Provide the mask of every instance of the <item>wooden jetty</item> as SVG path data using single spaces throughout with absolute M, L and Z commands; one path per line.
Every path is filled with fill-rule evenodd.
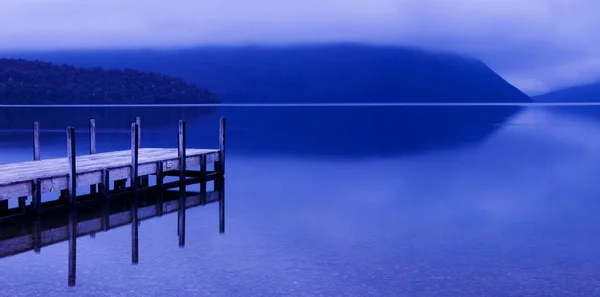
M 225 142 L 226 120 L 221 117 L 220 126 L 219 147 L 214 149 L 186 148 L 186 126 L 183 120 L 179 120 L 178 143 L 177 148 L 140 148 L 140 118 L 131 124 L 131 147 L 127 150 L 97 153 L 96 148 L 96 120 L 90 120 L 89 130 L 90 136 L 90 154 L 77 156 L 76 152 L 75 127 L 67 127 L 67 158 L 40 159 L 40 145 L 39 140 L 40 126 L 37 121 L 33 126 L 33 161 L 0 165 L 0 213 L 8 208 L 8 199 L 19 199 L 19 207 L 23 212 L 31 208 L 35 214 L 42 210 L 41 193 L 60 191 L 61 197 L 72 205 L 76 204 L 77 196 L 76 189 L 83 186 L 90 186 L 91 193 L 97 193 L 102 196 L 108 196 L 111 182 L 114 183 L 114 189 L 125 190 L 126 180 L 130 180 L 130 187 L 134 190 L 148 186 L 148 175 L 157 175 L 157 185 L 161 186 L 165 176 L 180 176 L 179 186 L 181 190 L 191 182 L 186 180 L 192 176 L 207 181 L 225 175 Z M 31 206 L 27 207 L 24 202 L 28 196 L 32 197 Z M 214 170 L 206 170 L 209 164 L 213 164 Z M 191 170 L 187 168 L 199 166 L 201 170 Z
M 0 258 L 32 250 L 39 253 L 44 246 L 68 240 L 68 285 L 74 287 L 76 271 L 76 240 L 78 236 L 89 235 L 127 224 L 132 225 L 132 263 L 138 263 L 138 226 L 140 221 L 177 210 L 179 246 L 185 246 L 185 208 L 219 201 L 219 232 L 224 234 L 225 226 L 224 186 L 225 176 L 225 144 L 226 118 L 220 119 L 219 147 L 214 149 L 186 148 L 186 122 L 179 120 L 177 148 L 140 148 L 140 118 L 131 123 L 131 148 L 127 150 L 98 153 L 96 149 L 96 120 L 90 120 L 89 130 L 90 136 L 90 155 L 76 155 L 75 127 L 67 127 L 67 157 L 42 160 L 40 156 L 40 145 L 39 141 L 40 125 L 36 122 L 33 126 L 33 161 L 0 165 Z M 60 199 L 42 202 L 42 193 L 60 192 Z M 8 209 L 8 199 L 18 199 L 20 207 Z M 77 196 L 77 188 L 90 186 L 89 194 Z M 185 186 L 200 184 L 199 192 L 188 192 Z M 149 185 L 149 175 L 156 175 L 156 185 Z M 179 177 L 176 181 L 165 182 L 166 176 Z M 125 208 L 113 206 L 125 201 L 130 205 Z M 210 193 L 206 187 L 210 181 L 215 189 Z M 56 208 L 64 210 L 68 208 L 68 214 L 57 212 Z M 26 205 L 27 197 L 32 197 L 30 206 Z M 168 190 L 178 188 L 177 192 Z

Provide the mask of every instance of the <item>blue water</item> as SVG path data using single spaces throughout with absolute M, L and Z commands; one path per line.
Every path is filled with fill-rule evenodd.
M 281 123 L 280 127 L 296 127 L 293 133 L 285 134 L 266 120 L 286 121 L 280 110 L 268 109 L 255 119 L 242 116 L 248 109 L 220 110 L 228 119 L 226 202 L 227 230 L 219 235 L 217 204 L 187 210 L 186 247 L 178 248 L 176 213 L 145 221 L 139 226 L 140 264 L 131 266 L 130 228 L 126 226 L 77 240 L 77 286 L 67 287 L 67 242 L 43 248 L 40 254 L 29 252 L 0 259 L 0 296 L 432 296 L 596 296 L 600 294 L 600 187 L 600 121 L 554 109 L 532 108 L 519 110 L 504 122 L 476 121 L 480 126 L 460 131 L 475 134 L 465 138 L 439 119 L 430 119 L 431 127 L 414 126 L 396 133 L 367 130 L 356 133 L 331 132 L 331 141 L 320 139 L 326 149 L 323 153 L 297 145 L 298 138 L 309 142 L 311 134 L 323 136 L 312 123 L 327 120 L 310 118 L 301 123 Z M 2 140 L 0 163 L 31 159 L 30 134 L 5 131 Z M 216 117 L 189 121 L 188 138 L 191 145 L 218 146 Z M 165 128 L 142 132 L 142 146 L 176 146 L 176 123 Z M 42 158 L 65 156 L 64 130 L 42 133 Z M 129 134 L 110 132 L 98 135 L 100 150 L 128 149 Z M 352 110 L 352 114 L 364 112 L 363 125 L 381 120 L 366 109 Z M 407 115 L 406 107 L 387 107 L 384 116 Z M 259 152 L 270 145 L 247 144 L 255 139 L 271 139 L 273 150 Z M 394 139 L 412 130 L 419 136 L 406 143 Z M 258 121 L 269 125 L 278 133 L 260 134 Z M 86 153 L 84 128 L 78 136 L 80 153 Z M 398 146 L 404 144 L 420 149 L 405 151 Z M 349 155 L 352 143 L 361 149 Z M 278 147 L 277 141 L 296 145 Z M 336 113 L 335 106 L 322 114 Z M 457 109 L 443 109 L 450 115 Z M 422 140 L 428 145 L 415 145 Z M 377 142 L 378 137 L 390 140 Z

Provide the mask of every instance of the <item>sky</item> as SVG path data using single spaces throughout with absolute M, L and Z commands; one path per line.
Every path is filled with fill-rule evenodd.
M 593 0 L 311 0 L 85 0 L 0 0 L 0 51 L 93 48 L 183 47 L 203 45 L 271 44 L 342 42 L 411 46 L 435 50 L 453 51 L 479 58 L 512 84 L 531 95 L 573 85 L 600 81 L 600 38 L 595 38 L 594 29 L 600 27 L 600 1 Z

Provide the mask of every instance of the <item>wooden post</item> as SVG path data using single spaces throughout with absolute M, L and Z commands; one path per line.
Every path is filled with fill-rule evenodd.
M 41 198 L 42 192 L 41 185 L 41 181 L 40 179 L 36 179 L 36 180 L 32 182 L 32 187 L 33 191 L 32 196 L 32 203 L 34 211 L 37 215 L 41 213 L 41 202 L 42 204 Z
M 65 189 L 60 191 L 60 195 L 59 200 L 66 201 L 64 200 L 68 200 L 69 194 L 69 190 L 67 189 Z M 69 140 L 70 135 L 69 128 L 73 128 L 72 127 L 68 127 L 67 130 L 67 136 Z M 69 152 L 70 150 L 70 145 L 68 141 L 68 146 L 67 148 Z M 74 133 L 73 134 L 74 136 Z
M 90 119 L 89 124 L 89 137 L 90 144 L 89 142 L 90 155 L 92 154 L 96 154 L 96 130 L 95 119 Z M 90 194 L 96 194 L 97 192 L 97 187 L 95 184 L 91 185 L 90 186 Z
M 184 248 L 185 244 L 185 223 L 186 193 L 185 179 L 186 177 L 186 134 L 185 123 L 184 119 L 179 121 L 178 145 L 179 167 L 179 190 L 180 194 L 179 205 L 178 220 L 178 224 L 179 246 Z
M 205 154 L 202 154 L 200 160 L 200 171 L 201 175 L 200 190 L 200 197 L 201 201 L 200 201 L 202 205 L 206 204 L 207 188 L 207 182 L 206 178 L 207 174 L 207 159 Z
M 103 209 L 104 207 L 104 215 L 102 219 L 103 230 L 105 231 L 109 230 L 110 226 L 110 174 L 108 168 L 104 168 L 102 172 L 102 182 L 101 186 L 102 192 L 102 196 L 104 200 Z
M 33 151 L 33 160 L 38 161 L 36 160 L 40 160 L 40 151 L 39 132 L 40 134 L 39 127 L 39 122 L 34 122 L 33 129 L 33 144 L 34 142 Z
M 18 198 L 18 203 L 20 212 L 23 214 L 26 212 L 26 202 L 27 196 L 23 196 Z
M 33 194 L 32 192 L 32 205 L 36 214 L 39 214 L 41 211 L 41 181 L 38 179 L 32 183 Z M 33 160 L 38 161 L 41 159 L 40 154 L 40 146 L 39 137 L 40 129 L 39 122 L 34 122 L 33 127 Z
M 138 148 L 141 148 L 141 121 L 140 117 L 136 117 L 136 123 L 138 126 Z M 142 176 L 139 178 L 140 182 L 140 186 L 143 187 L 148 187 L 149 185 L 149 180 L 148 176 Z
M 156 161 L 156 176 L 157 182 L 156 180 L 157 185 L 156 185 L 158 190 L 157 205 L 157 212 L 158 216 L 162 216 L 163 214 L 163 190 L 164 192 L 163 185 L 164 176 L 163 173 L 163 165 L 162 161 L 158 161 L 157 163 Z
M 133 188 L 134 193 L 136 192 L 139 184 L 138 178 L 138 174 L 139 140 L 139 128 L 136 123 L 132 123 L 131 128 L 131 177 L 130 175 L 132 190 Z
M 221 176 L 225 174 L 225 156 L 226 134 L 226 119 L 225 117 L 221 117 L 220 121 L 219 146 L 219 158 L 218 167 L 220 168 L 216 169 L 220 172 Z
M 69 166 L 68 185 L 69 203 L 71 204 L 71 208 L 74 210 L 76 202 L 76 188 L 77 184 L 76 171 L 76 155 L 75 128 L 70 125 L 67 129 L 67 138 L 68 160 Z
M 183 182 L 186 176 L 186 134 L 185 123 L 184 119 L 179 121 L 178 146 L 179 167 L 180 175 L 180 190 L 185 192 L 185 186 Z
M 108 168 L 104 168 L 102 172 L 102 179 L 103 181 L 101 185 L 102 190 L 102 194 L 105 199 L 107 199 L 109 198 L 110 190 L 110 181 L 109 170 Z
M 132 263 L 137 264 L 139 259 L 138 238 L 138 210 L 137 206 L 138 194 L 138 188 L 139 184 L 138 175 L 139 131 L 139 127 L 137 123 L 132 123 L 131 128 L 131 185 L 133 193 L 132 205 L 131 209 L 132 227 Z
M 138 148 L 141 147 L 141 119 L 140 117 L 136 117 L 135 122 L 137 124 L 138 128 Z

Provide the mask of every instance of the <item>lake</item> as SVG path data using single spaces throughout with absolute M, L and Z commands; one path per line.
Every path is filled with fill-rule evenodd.
M 182 249 L 178 244 L 176 213 L 143 221 L 139 227 L 139 264 L 131 265 L 131 227 L 124 226 L 77 239 L 77 286 L 67 287 L 67 241 L 44 247 L 39 255 L 31 251 L 0 259 L 0 296 L 431 296 L 591 296 L 600 295 L 600 186 L 600 121 L 555 108 L 504 109 L 500 107 L 430 107 L 418 109 L 407 107 L 353 108 L 325 107 L 299 108 L 234 107 L 220 109 L 210 117 L 188 120 L 188 146 L 218 147 L 218 116 L 225 115 L 228 121 L 226 195 L 226 232 L 220 235 L 217 203 L 186 210 L 186 244 Z M 4 129 L 0 134 L 0 163 L 31 160 L 30 127 Z M 169 119 L 165 127 L 144 128 L 152 119 L 142 118 L 142 147 L 177 145 L 177 121 Z M 65 129 L 50 129 L 42 132 L 42 158 L 66 156 Z M 99 122 L 98 150 L 129 149 L 129 127 L 103 131 Z M 79 154 L 87 153 L 86 123 L 76 123 Z M 54 199 L 50 193 L 43 199 Z

